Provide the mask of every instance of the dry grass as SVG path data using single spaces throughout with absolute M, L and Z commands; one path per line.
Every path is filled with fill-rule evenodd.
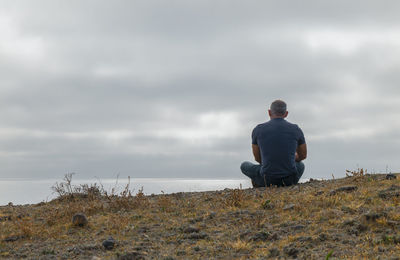
M 57 186 L 59 198 L 48 203 L 21 207 L 13 206 L 0 207 L 0 257 L 19 258 L 24 255 L 37 258 L 44 253 L 67 258 L 90 258 L 94 255 L 109 258 L 128 252 L 139 252 L 143 257 L 162 259 L 169 256 L 179 259 L 211 259 L 219 257 L 233 259 L 263 258 L 273 252 L 278 252 L 283 258 L 291 258 L 290 254 L 297 254 L 297 257 L 307 259 L 324 259 L 332 249 L 332 258 L 345 259 L 376 258 L 380 256 L 387 259 L 398 254 L 400 242 L 400 197 L 394 196 L 383 198 L 378 193 L 395 185 L 400 186 L 400 179 L 386 180 L 384 175 L 371 175 L 362 170 L 356 170 L 347 178 L 325 181 L 315 181 L 293 187 L 258 189 L 238 189 L 213 192 L 145 196 L 141 189 L 134 194 L 128 184 L 120 191 L 115 189 L 107 193 L 101 185 L 92 185 L 78 188 L 72 185 L 72 174 Z M 75 251 L 69 248 L 98 245 L 109 236 L 113 236 L 118 242 L 116 249 L 111 251 L 86 249 Z M 83 228 L 73 227 L 70 219 L 77 212 L 82 212 L 88 217 L 89 225 Z M 346 186 L 356 186 L 356 190 L 332 193 L 335 189 Z M 26 244 L 35 244 L 35 249 L 27 249 Z M 9 237 L 16 237 L 16 241 L 6 242 Z M 189 227 L 195 228 L 193 232 L 185 231 Z M 366 214 L 373 216 L 367 220 Z

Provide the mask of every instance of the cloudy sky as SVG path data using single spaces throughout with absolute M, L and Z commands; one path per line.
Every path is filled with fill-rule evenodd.
M 304 130 L 309 150 L 304 177 L 330 178 L 344 176 L 345 169 L 366 168 L 371 171 L 400 171 L 400 85 L 400 1 L 219 1 L 213 0 L 151 1 L 81 1 L 9 1 L 0 2 L 0 177 L 61 178 L 66 172 L 76 172 L 79 177 L 114 177 L 118 175 L 136 177 L 158 177 L 241 178 L 239 167 L 242 160 L 252 160 L 250 134 L 255 125 L 267 120 L 266 112 L 270 103 L 278 97 L 288 102 L 289 121 L 297 124 Z

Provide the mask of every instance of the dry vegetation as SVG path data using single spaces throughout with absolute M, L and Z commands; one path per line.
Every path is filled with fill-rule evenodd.
M 278 188 L 239 189 L 196 193 L 180 193 L 168 195 L 144 196 L 141 190 L 133 195 L 128 186 L 120 192 L 114 190 L 108 193 L 99 185 L 73 187 L 71 183 L 72 176 L 67 176 L 63 183 L 53 186 L 60 198 L 47 203 L 33 205 L 0 207 L 0 258 L 67 259 L 115 259 L 248 259 L 289 258 L 312 259 L 389 259 L 400 254 L 400 182 L 398 178 L 388 178 L 384 175 L 370 175 L 359 171 L 350 172 L 347 178 L 325 181 L 314 181 L 290 187 Z M 71 217 L 77 213 L 84 213 L 88 218 L 88 225 L 84 227 L 72 226 Z M 101 242 L 111 236 L 118 242 L 112 250 L 105 250 Z

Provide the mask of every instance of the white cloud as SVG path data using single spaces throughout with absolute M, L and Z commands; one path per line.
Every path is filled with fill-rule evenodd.
M 304 41 L 312 50 L 317 52 L 322 51 L 333 51 L 345 55 L 350 55 L 355 53 L 365 47 L 388 46 L 391 48 L 400 49 L 400 29 L 395 28 L 391 29 L 374 28 L 366 30 L 363 29 L 359 30 L 352 30 L 340 28 L 341 29 L 332 29 L 324 28 L 322 29 L 305 31 L 304 36 Z
M 0 55 L 6 58 L 11 61 L 18 61 L 22 63 L 34 63 L 38 62 L 44 58 L 45 52 L 45 48 L 43 39 L 40 36 L 31 34 L 25 34 L 21 31 L 20 26 L 17 22 L 12 16 L 0 13 Z

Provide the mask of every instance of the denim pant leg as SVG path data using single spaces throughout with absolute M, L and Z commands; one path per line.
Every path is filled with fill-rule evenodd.
M 254 181 L 255 184 L 259 187 L 265 187 L 265 181 L 263 177 L 260 174 L 261 165 L 259 164 L 254 164 L 250 162 L 247 161 L 242 163 L 240 168 L 241 168 L 242 173 L 249 177 L 250 179 Z
M 304 172 L 305 168 L 305 166 L 303 162 L 296 162 L 296 165 L 297 171 L 295 183 L 297 184 Z

